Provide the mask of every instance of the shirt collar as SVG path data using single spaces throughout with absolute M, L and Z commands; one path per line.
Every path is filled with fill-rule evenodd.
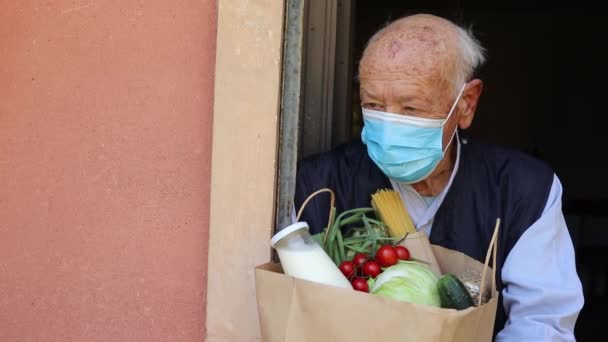
M 457 130 L 456 134 L 457 152 L 455 164 L 449 179 L 448 183 L 445 187 L 419 219 L 417 226 L 423 226 L 427 224 L 432 220 L 442 203 L 453 182 L 459 168 L 461 149 L 460 139 Z M 392 185 L 394 189 L 398 189 L 400 194 L 404 197 L 403 199 L 407 207 L 408 197 L 416 196 L 419 201 L 424 201 L 411 185 L 403 183 L 390 179 Z M 466 139 L 463 139 L 463 143 L 466 144 Z

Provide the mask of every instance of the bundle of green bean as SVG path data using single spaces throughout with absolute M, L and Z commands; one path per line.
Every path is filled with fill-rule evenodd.
M 335 218 L 328 228 L 322 232 L 313 236 L 323 247 L 326 252 L 338 266 L 345 260 L 351 260 L 357 252 L 373 255 L 380 245 L 397 240 L 394 238 L 389 237 L 387 225 L 373 218 L 374 212 L 374 208 L 358 208 L 345 211 Z M 344 233 L 343 229 L 348 226 L 353 226 Z M 335 214 L 335 208 L 332 208 L 332 214 Z

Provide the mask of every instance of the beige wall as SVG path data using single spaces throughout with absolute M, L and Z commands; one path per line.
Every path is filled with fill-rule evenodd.
M 3 1 L 0 13 L 0 341 L 147 341 L 202 341 L 204 330 L 205 286 L 210 167 L 216 5 L 214 0 L 139 1 L 133 0 L 83 1 Z
M 273 210 L 274 204 L 280 81 L 283 13 L 283 1 L 271 0 L 246 1 L 242 0 L 219 0 L 215 92 L 210 234 L 207 320 L 208 342 L 243 342 L 256 340 L 259 335 L 253 273 L 253 267 L 270 259 L 270 240 L 274 218 Z

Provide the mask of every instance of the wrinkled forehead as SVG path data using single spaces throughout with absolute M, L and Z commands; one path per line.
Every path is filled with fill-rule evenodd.
M 376 79 L 376 78 L 397 80 L 401 77 L 427 79 L 432 82 L 444 79 L 452 79 L 456 69 L 457 59 L 453 30 L 428 24 L 424 22 L 398 26 L 388 28 L 377 37 L 373 39 L 365 50 L 359 66 L 359 77 L 362 81 L 366 79 Z
M 435 103 L 440 106 L 443 101 L 448 99 L 453 91 L 453 74 L 448 64 L 442 64 L 441 60 L 437 61 L 433 60 L 434 56 L 420 58 L 419 55 L 386 61 L 385 59 L 371 60 L 361 64 L 359 79 L 361 95 L 366 94 L 371 97 L 388 99 L 398 95 L 403 96 L 411 96 L 429 103 Z

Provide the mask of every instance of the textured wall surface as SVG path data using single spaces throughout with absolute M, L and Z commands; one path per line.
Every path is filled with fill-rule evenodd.
M 216 2 L 211 0 L 151 0 L 65 1 L 2 1 L 0 21 L 0 341 L 201 341 L 204 335 L 212 121 L 216 23 Z

